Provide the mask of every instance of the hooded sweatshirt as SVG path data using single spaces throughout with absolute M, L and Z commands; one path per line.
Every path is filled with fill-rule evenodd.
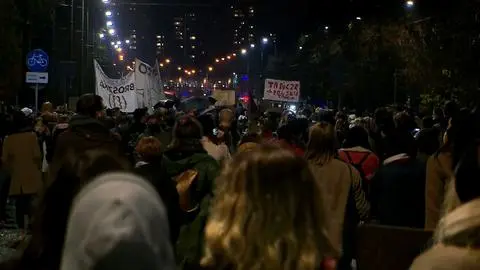
M 167 216 L 163 204 L 152 186 L 141 178 L 130 174 L 120 173 L 114 173 L 101 176 L 85 187 L 77 197 L 74 202 L 68 224 L 61 266 L 61 270 L 147 270 L 174 269 L 175 265 L 173 252 L 170 243 Z

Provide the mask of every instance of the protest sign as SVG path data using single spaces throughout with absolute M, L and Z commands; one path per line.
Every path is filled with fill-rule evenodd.
M 96 80 L 96 94 L 102 97 L 105 106 L 110 109 L 117 108 L 124 112 L 132 112 L 138 108 L 137 102 L 137 98 L 135 88 L 135 78 L 134 73 L 129 73 L 125 76 L 119 79 L 112 79 L 107 76 L 103 71 L 101 67 L 96 60 L 94 61 Z
M 265 79 L 264 99 L 267 100 L 277 101 L 290 102 L 298 102 L 300 97 L 300 81 L 285 81 L 281 80 Z

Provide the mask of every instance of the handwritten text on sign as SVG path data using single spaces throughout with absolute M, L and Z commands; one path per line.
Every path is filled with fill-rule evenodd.
M 277 101 L 294 102 L 298 102 L 300 95 L 300 81 L 286 81 L 280 80 L 266 79 L 265 82 L 264 99 L 269 100 Z

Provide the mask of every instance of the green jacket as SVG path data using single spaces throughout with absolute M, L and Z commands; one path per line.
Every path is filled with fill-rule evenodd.
M 191 213 L 187 213 L 188 221 L 181 227 L 177 243 L 175 248 L 176 252 L 177 264 L 179 269 L 190 269 L 199 265 L 200 260 L 203 254 L 204 234 L 204 230 L 208 216 L 210 204 L 213 195 L 214 185 L 214 181 L 220 170 L 220 166 L 217 161 L 206 153 L 195 153 L 185 157 L 180 154 L 167 151 L 165 160 L 167 173 L 172 178 L 189 169 L 195 169 L 198 173 L 197 183 L 194 194 L 195 198 L 199 203 L 199 208 L 195 211 Z

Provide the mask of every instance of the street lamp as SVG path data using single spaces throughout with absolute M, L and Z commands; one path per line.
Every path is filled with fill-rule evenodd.
M 168 64 L 172 61 L 169 59 L 167 59 L 164 61 Z
M 221 61 L 217 58 L 216 60 L 215 58 L 215 62 L 218 63 Z
M 225 58 L 221 58 L 222 61 L 225 61 Z
M 191 70 L 191 73 L 194 74 L 197 72 L 195 70 Z
M 112 26 L 113 24 L 113 22 L 111 21 L 107 21 L 106 24 L 108 27 Z
M 241 49 L 241 53 L 242 55 L 246 55 L 247 54 L 247 50 L 245 49 Z
M 262 40 L 263 45 L 264 44 L 267 44 L 268 42 L 268 38 L 264 37 Z
M 238 55 L 235 53 L 233 53 L 232 56 L 235 57 Z
M 117 41 L 116 43 L 117 45 L 121 45 L 121 41 Z
M 227 55 L 227 59 L 230 60 L 231 58 L 230 54 L 228 57 Z
M 111 17 L 112 16 L 112 12 L 110 11 L 106 11 L 105 14 L 107 17 Z
M 209 72 L 212 72 L 213 71 L 213 67 L 211 66 L 209 66 L 208 69 Z
M 115 29 L 109 29 L 108 32 L 110 35 L 114 35 L 115 33 Z
M 356 20 L 361 21 L 363 19 L 360 17 L 356 17 Z
M 130 43 L 130 40 L 125 40 L 125 43 L 128 44 Z
M 250 44 L 250 48 L 253 48 L 251 49 L 255 48 L 255 44 L 251 43 L 253 44 Z
M 410 1 L 406 1 L 406 6 L 409 8 L 413 7 L 415 4 L 416 3 L 412 0 L 408 0 Z
M 181 67 L 177 67 L 177 70 L 180 71 L 183 69 Z
M 162 63 L 158 64 L 161 66 L 159 67 L 164 67 L 164 64 Z
M 102 39 L 106 36 L 102 33 L 99 34 L 100 39 Z

